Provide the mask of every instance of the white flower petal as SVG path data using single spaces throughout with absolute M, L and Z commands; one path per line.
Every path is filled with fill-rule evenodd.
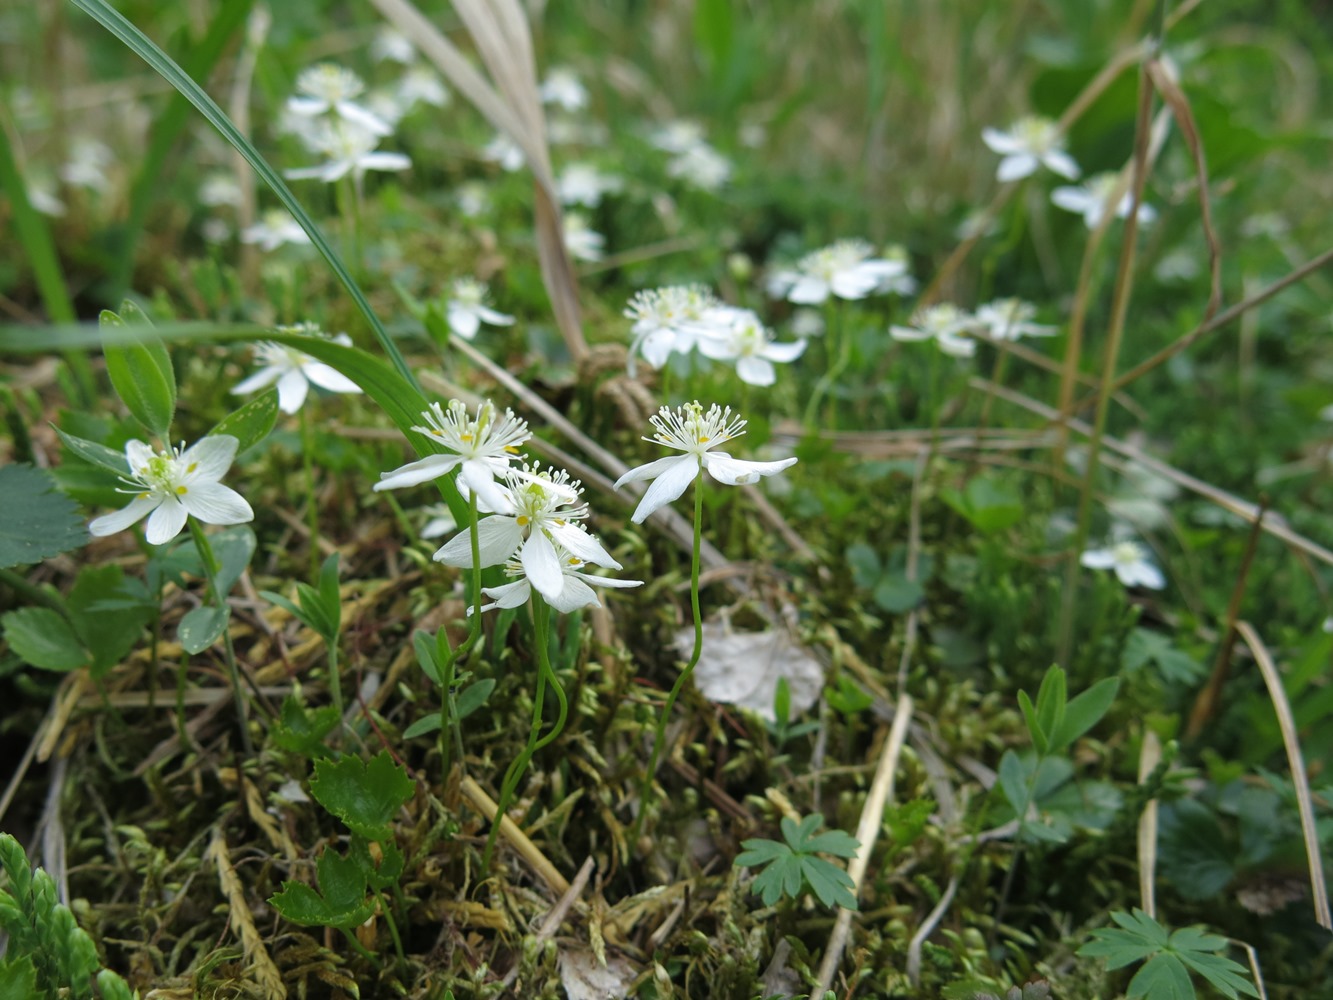
M 794 303 L 811 305 L 823 303 L 827 299 L 829 292 L 829 285 L 821 279 L 810 276 L 801 276 L 790 289 L 787 296 L 789 300 Z
M 462 456 L 437 454 L 428 456 L 389 472 L 381 474 L 381 481 L 373 487 L 374 491 L 402 488 L 419 484 L 446 474 L 459 464 Z
M 501 326 L 511 325 L 515 322 L 515 318 L 509 314 L 504 314 L 485 306 L 477 306 L 477 313 L 482 320 L 492 325 Z
M 495 599 L 495 603 L 483 606 L 482 611 L 497 608 L 505 609 L 518 607 L 527 602 L 531 592 L 531 586 L 528 579 L 524 578 L 510 583 L 482 589 L 484 594 Z
M 1086 550 L 1080 557 L 1080 564 L 1086 568 L 1103 569 L 1110 568 L 1116 564 L 1113 552 L 1109 549 Z
M 796 457 L 775 461 L 765 462 L 738 460 L 721 453 L 707 453 L 704 458 L 705 468 L 713 479 L 728 485 L 747 485 L 755 482 L 760 478 L 774 475 L 797 463 Z
M 1012 135 L 992 127 L 987 127 L 982 130 L 981 136 L 984 143 L 994 152 L 1004 155 L 1009 155 L 1022 150 L 1026 147 Z
M 522 529 L 511 516 L 493 515 L 478 520 L 479 553 L 482 567 L 502 564 L 512 556 L 522 542 Z M 434 559 L 447 565 L 470 568 L 472 564 L 471 544 L 469 531 L 463 530 L 435 553 Z
M 1046 167 L 1056 173 L 1068 179 L 1073 180 L 1079 178 L 1081 171 L 1077 164 L 1070 155 L 1061 150 L 1048 150 L 1041 158 Z
M 187 488 L 187 492 L 180 497 L 180 502 L 187 512 L 205 523 L 220 525 L 229 525 L 253 521 L 254 512 L 246 500 L 234 490 L 217 482 L 202 482 Z
M 310 362 L 301 367 L 308 380 L 318 386 L 332 392 L 360 394 L 362 390 L 355 382 L 327 364 L 320 362 Z
M 1007 183 L 1027 177 L 1035 172 L 1039 164 L 1038 158 L 1027 152 L 1020 152 L 1005 157 L 1000 163 L 997 169 L 997 180 Z
M 89 532 L 94 536 L 101 537 L 119 532 L 133 525 L 154 510 L 163 502 L 161 496 L 138 496 L 121 510 L 94 519 L 89 525 Z
M 803 340 L 788 342 L 772 341 L 763 348 L 763 356 L 769 360 L 781 363 L 788 363 L 801 356 L 806 349 L 807 341 Z
M 292 369 L 284 374 L 279 380 L 277 386 L 279 397 L 279 406 L 282 411 L 289 414 L 294 414 L 299 411 L 308 393 L 309 384 L 304 374 L 298 369 Z
M 562 613 L 568 613 L 584 607 L 600 607 L 601 605 L 594 591 L 582 581 L 571 576 L 562 576 L 562 585 L 558 592 L 552 595 L 544 595 L 551 607 Z
M 571 554 L 586 562 L 613 569 L 620 569 L 622 565 L 610 555 L 595 536 L 574 524 L 568 522 L 563 525 L 552 525 L 550 529 L 554 540 L 566 549 Z
M 355 166 L 360 171 L 370 170 L 383 171 L 399 171 L 408 169 L 411 165 L 411 159 L 404 154 L 388 152 L 371 152 L 358 157 Z
M 238 439 L 230 435 L 218 434 L 203 437 L 182 454 L 180 461 L 187 471 L 185 481 L 192 484 L 202 481 L 217 482 L 231 466 L 239 445 Z
M 747 384 L 764 387 L 773 385 L 776 381 L 776 374 L 772 363 L 762 357 L 749 356 L 738 358 L 736 369 L 737 375 Z
M 165 497 L 155 511 L 149 516 L 146 527 L 146 539 L 151 544 L 160 545 L 176 537 L 184 527 L 188 517 L 188 511 L 182 503 L 171 497 Z
M 507 495 L 494 481 L 492 468 L 483 461 L 473 460 L 464 460 L 461 467 L 460 476 L 469 489 L 477 495 L 479 503 L 484 503 L 488 510 L 495 513 L 504 513 L 511 509 L 512 505 Z
M 667 460 L 665 468 L 660 472 L 642 497 L 631 518 L 634 523 L 641 523 L 656 510 L 680 497 L 691 482 L 699 475 L 700 467 L 699 460 L 693 455 L 683 455 Z M 659 462 L 651 465 L 663 464 Z
M 447 311 L 447 322 L 452 332 L 466 340 L 472 340 L 480 328 L 480 319 L 476 313 L 470 309 L 450 302 Z
M 559 557 L 551 541 L 543 530 L 535 527 L 521 549 L 520 562 L 531 585 L 549 601 L 558 596 L 563 586 L 564 577 Z
M 140 469 L 155 457 L 155 453 L 149 445 L 139 440 L 131 440 L 126 443 L 125 450 L 127 460 L 132 471 Z
M 634 468 L 622 475 L 614 484 L 614 488 L 618 489 L 626 483 L 657 478 L 679 463 L 697 464 L 692 456 L 686 455 L 675 455 L 656 460 Z
M 231 394 L 246 395 L 267 387 L 279 379 L 283 373 L 283 369 L 275 366 L 263 368 L 249 376 L 231 390 Z

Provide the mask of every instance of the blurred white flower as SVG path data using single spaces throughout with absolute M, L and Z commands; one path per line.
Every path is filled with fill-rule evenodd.
M 917 283 L 910 273 L 910 256 L 906 248 L 897 244 L 890 244 L 883 249 L 882 258 L 894 266 L 893 270 L 885 272 L 880 282 L 874 290 L 876 294 L 896 294 L 900 296 L 911 296 L 917 291 Z
M 68 161 L 59 169 L 61 180 L 70 185 L 104 193 L 110 188 L 111 182 L 108 172 L 114 161 L 114 156 L 110 148 L 104 142 L 85 136 L 76 136 L 70 145 Z
M 1051 192 L 1051 202 L 1068 211 L 1083 215 L 1086 226 L 1090 229 L 1095 229 L 1101 224 L 1119 181 L 1119 176 L 1112 171 L 1088 178 L 1083 185 L 1058 187 Z M 1114 208 L 1116 217 L 1124 219 L 1129 216 L 1132 205 L 1132 193 L 1127 190 Z M 1153 207 L 1145 203 L 1140 205 L 1138 217 L 1140 223 L 1146 226 L 1157 217 Z
M 643 585 L 642 581 L 592 575 L 581 571 L 588 563 L 557 545 L 554 550 L 561 575 L 558 588 L 553 587 L 551 593 L 542 592 L 544 599 L 557 611 L 564 613 L 587 607 L 602 607 L 592 586 L 608 587 L 624 589 Z M 533 585 L 521 560 L 511 559 L 505 565 L 506 575 L 517 579 L 510 583 L 484 588 L 482 592 L 494 601 L 480 607 L 481 613 L 496 608 L 504 609 L 520 607 L 530 599 Z
M 666 175 L 706 191 L 716 191 L 729 180 L 732 170 L 732 165 L 729 159 L 705 142 L 701 142 L 674 156 L 666 165 Z
M 825 333 L 825 322 L 823 316 L 818 310 L 808 307 L 803 307 L 795 310 L 792 315 L 790 324 L 791 330 L 797 337 L 804 339 L 821 336 Z
M 450 93 L 440 76 L 430 67 L 420 64 L 409 67 L 398 84 L 395 92 L 400 114 L 405 115 L 414 108 L 417 103 L 427 104 L 437 108 L 445 108 L 450 102 Z
M 481 282 L 469 276 L 454 280 L 449 294 L 446 316 L 449 327 L 454 334 L 470 341 L 474 338 L 482 322 L 497 326 L 506 326 L 514 324 L 514 317 L 494 310 L 487 306 L 487 287 Z
M 1063 138 L 1056 123 L 1052 119 L 1036 116 L 1027 116 L 1016 122 L 1007 132 L 992 128 L 983 129 L 982 138 L 986 145 L 1003 157 L 997 169 L 997 179 L 1003 182 L 1015 181 L 1035 173 L 1040 165 L 1068 179 L 1077 179 L 1080 172 L 1076 163 L 1063 149 Z
M 514 172 L 522 169 L 526 161 L 523 153 L 519 146 L 507 135 L 503 133 L 498 133 L 493 140 L 482 149 L 481 158 L 486 161 L 496 163 L 507 172 Z
M 563 145 L 578 144 L 590 146 L 604 146 L 610 136 L 606 126 L 599 122 L 583 121 L 564 116 L 551 118 L 547 126 L 547 139 L 553 145 Z
M 603 172 L 593 165 L 585 163 L 572 163 L 562 171 L 556 180 L 557 194 L 562 204 L 569 205 L 574 204 L 592 208 L 599 205 L 604 195 L 620 192 L 623 188 L 623 180 L 618 176 Z
M 200 186 L 198 196 L 201 203 L 209 207 L 238 206 L 242 199 L 241 188 L 234 174 L 229 172 L 216 172 L 208 175 Z
M 29 203 L 34 210 L 51 217 L 59 217 L 65 215 L 66 207 L 56 193 L 56 186 L 50 176 L 38 174 L 26 179 L 25 188 Z
M 459 185 L 455 192 L 455 201 L 461 214 L 469 218 L 475 218 L 489 212 L 492 206 L 490 194 L 486 185 L 480 181 L 466 181 Z
M 711 450 L 744 434 L 745 420 L 733 415 L 730 407 L 723 408 L 714 403 L 706 412 L 698 400 L 673 409 L 664 406 L 649 420 L 656 430 L 653 438 L 644 438 L 683 454 L 660 459 L 629 470 L 616 481 L 615 489 L 631 481 L 652 480 L 630 519 L 635 523 L 641 523 L 656 510 L 680 497 L 688 486 L 706 470 L 715 481 L 729 485 L 747 485 L 757 482 L 759 478 L 773 475 L 795 464 L 796 457 L 770 462 L 758 462 L 733 459 L 728 453 Z
M 874 248 L 865 240 L 849 239 L 840 241 L 806 255 L 799 260 L 794 270 L 780 270 L 771 275 L 768 284 L 769 293 L 799 304 L 814 305 L 825 302 L 830 294 L 846 300 L 860 299 L 876 291 L 895 277 L 906 275 L 907 264 L 900 260 L 894 261 L 870 257 Z
M 806 348 L 806 341 L 775 342 L 757 315 L 750 310 L 734 309 L 728 311 L 728 321 L 717 328 L 716 332 L 698 339 L 697 346 L 700 353 L 713 360 L 734 361 L 739 378 L 747 384 L 764 387 L 774 384 L 777 378 L 773 362 L 788 363 L 800 356 Z
M 225 219 L 217 217 L 211 217 L 203 221 L 200 228 L 201 234 L 206 242 L 213 244 L 225 243 L 232 236 L 233 226 Z
M 589 94 L 573 70 L 567 67 L 555 67 L 550 70 L 540 86 L 539 91 L 540 98 L 544 103 L 557 105 L 567 111 L 580 111 L 589 104 Z
M 415 54 L 414 47 L 409 39 L 399 31 L 389 26 L 384 26 L 379 29 L 370 47 L 371 56 L 377 61 L 393 61 L 406 65 L 413 61 Z
M 422 510 L 429 518 L 421 530 L 421 539 L 431 539 L 442 536 L 457 529 L 457 522 L 447 505 L 443 503 L 427 504 Z
M 265 251 L 272 251 L 285 244 L 307 244 L 311 242 L 309 235 L 285 209 L 274 208 L 265 211 L 261 216 L 260 220 L 243 230 L 240 237 L 242 242 L 250 244 L 257 244 Z
M 630 300 L 623 314 L 634 322 L 631 327 L 632 339 L 628 353 L 628 373 L 633 378 L 636 373 L 636 356 L 640 356 L 653 368 L 663 368 L 672 352 L 686 353 L 693 348 L 697 339 L 710 328 L 706 315 L 722 303 L 708 290 L 700 285 L 662 287 L 638 291 Z
M 1127 587 L 1143 586 L 1152 589 L 1162 589 L 1165 585 L 1164 574 L 1148 559 L 1146 548 L 1140 543 L 1130 540 L 1124 540 L 1106 548 L 1087 550 L 1080 556 L 1080 564 L 1088 568 L 1101 569 L 1113 569 L 1120 582 Z
M 1016 341 L 1025 336 L 1053 336 L 1057 331 L 1056 327 L 1032 322 L 1036 315 L 1036 306 L 1016 298 L 997 299 L 978 308 L 973 318 L 973 329 L 989 339 L 999 341 Z
M 433 454 L 381 475 L 381 481 L 372 488 L 377 491 L 417 485 L 447 474 L 459 467 L 457 484 L 470 490 L 492 510 L 508 510 L 509 497 L 494 480 L 506 474 L 519 453 L 519 447 L 531 437 L 526 422 L 507 409 L 500 415 L 490 400 L 479 405 L 475 417 L 470 417 L 463 403 L 456 399 L 449 402 L 447 410 L 437 402 L 421 414 L 427 425 L 411 428 L 451 450 L 452 454 Z
M 675 154 L 681 154 L 705 141 L 705 137 L 702 127 L 696 122 L 684 120 L 673 120 L 653 130 L 649 137 L 650 143 L 658 149 Z
M 305 402 L 310 385 L 314 384 L 331 392 L 357 394 L 363 392 L 359 386 L 330 366 L 295 348 L 272 342 L 259 342 L 254 345 L 255 357 L 261 364 L 260 370 L 245 379 L 231 390 L 232 394 L 247 395 L 276 383 L 279 396 L 279 407 L 284 413 L 295 414 Z M 344 346 L 352 346 L 351 338 L 345 334 L 329 337 L 321 333 L 317 324 L 302 324 L 295 326 L 279 326 L 279 332 L 318 336 Z
M 944 352 L 957 357 L 971 357 L 975 352 L 975 342 L 969 335 L 975 322 L 972 316 L 952 304 L 942 303 L 919 309 L 913 314 L 909 325 L 891 325 L 889 332 L 893 339 L 906 342 L 915 342 L 933 339 Z
M 388 123 L 354 100 L 365 91 L 365 84 L 352 70 L 330 62 L 323 62 L 307 68 L 298 75 L 296 82 L 297 95 L 287 99 L 287 109 L 295 115 L 310 118 L 328 114 L 375 136 L 386 136 L 393 130 Z
M 570 254 L 576 259 L 593 262 L 601 260 L 605 251 L 605 239 L 603 235 L 591 229 L 585 217 L 578 213 L 566 213 L 563 219 L 563 235 L 565 244 Z
M 380 136 L 346 122 L 329 122 L 314 139 L 315 149 L 326 157 L 326 162 L 315 166 L 285 170 L 284 175 L 290 179 L 316 179 L 333 184 L 349 174 L 359 183 L 367 171 L 401 171 L 410 168 L 412 160 L 404 154 L 376 151 Z
M 221 484 L 220 480 L 232 463 L 239 444 L 236 437 L 211 434 L 187 449 L 183 446 L 155 453 L 144 441 L 132 440 L 127 443 L 125 452 L 131 473 L 121 480 L 132 488 L 117 491 L 134 495 L 134 499 L 123 510 L 96 518 L 89 525 L 90 534 L 101 537 L 124 530 L 148 515 L 146 538 L 150 544 L 161 545 L 180 534 L 190 514 L 208 524 L 229 525 L 253 521 L 253 510 L 239 493 Z

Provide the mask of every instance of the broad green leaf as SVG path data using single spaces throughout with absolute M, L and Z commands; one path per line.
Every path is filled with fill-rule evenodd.
M 441 682 L 440 674 L 435 655 L 436 640 L 423 630 L 416 630 L 413 635 L 413 646 L 417 656 L 418 662 L 425 674 L 438 686 Z
M 823 859 L 805 856 L 802 860 L 802 870 L 805 881 L 824 905 L 829 906 L 836 905 L 852 911 L 859 909 L 856 897 L 853 893 L 854 885 L 848 873 L 836 865 Z
M 366 762 L 357 757 L 347 756 L 337 761 L 321 760 L 316 762 L 314 776 L 311 781 L 311 790 L 316 799 L 355 833 L 372 840 L 388 840 L 392 832 L 390 822 L 393 816 L 414 794 L 415 784 L 385 750 Z
M 262 393 L 223 418 L 209 431 L 208 435 L 230 435 L 238 440 L 238 454 L 267 437 L 275 425 L 279 411 L 277 389 L 271 389 Z
M 216 582 L 220 596 L 225 597 L 248 566 L 257 547 L 257 539 L 252 529 L 246 524 L 225 527 L 207 537 L 217 563 Z M 192 560 L 202 572 L 202 563 L 195 542 L 191 540 L 176 548 L 177 554 L 184 559 Z
M 38 997 L 36 970 L 31 959 L 24 954 L 10 959 L 0 961 L 0 997 L 14 998 Z
M 285 919 L 307 926 L 326 926 L 350 929 L 364 922 L 374 911 L 374 903 L 366 899 L 367 882 L 357 861 L 340 856 L 336 850 L 326 848 L 317 861 L 318 893 L 303 883 L 284 881 L 282 891 L 270 898 L 269 902 Z
M 326 706 L 312 710 L 306 708 L 294 691 L 284 699 L 278 722 L 271 729 L 273 740 L 280 748 L 311 757 L 317 757 L 328 753 L 323 741 L 338 723 L 339 717 L 336 707 Z
M 1004 530 L 1020 522 L 1026 514 L 1026 508 L 1020 496 L 1004 486 L 985 476 L 977 476 L 969 481 L 963 491 L 949 489 L 941 490 L 941 498 L 982 533 L 989 534 Z
M 1196 994 L 1186 969 L 1176 956 L 1163 953 L 1153 957 L 1132 978 L 1126 993 L 1127 998 L 1149 997 L 1153 1000 L 1195 1000 Z
M 123 600 L 124 573 L 119 566 L 113 564 L 97 567 L 87 567 L 81 571 L 67 599 L 74 629 L 88 650 L 92 652 L 91 674 L 95 678 L 103 676 L 109 669 L 119 663 L 138 641 L 145 626 L 152 618 L 153 608 L 140 602 L 127 602 Z
M 786 677 L 780 677 L 777 681 L 773 707 L 775 719 L 778 726 L 786 726 L 790 718 L 791 698 L 790 685 Z
M 107 344 L 104 349 L 108 375 L 117 394 L 133 416 L 150 431 L 163 440 L 168 440 L 176 402 L 176 386 L 174 372 L 165 347 L 147 327 L 142 327 L 141 340 L 135 343 Z M 110 311 L 103 311 L 99 320 L 102 327 L 120 328 L 128 325 L 128 320 Z
M 1226 946 L 1226 941 L 1218 936 L 1204 934 L 1196 928 L 1183 928 L 1172 933 L 1171 944 L 1174 952 L 1184 964 L 1207 979 L 1211 984 L 1231 1000 L 1235 1000 L 1239 994 L 1254 996 L 1259 995 L 1245 967 L 1223 956 L 1210 953 Z
M 925 593 L 919 582 L 909 579 L 902 573 L 889 572 L 882 576 L 874 588 L 872 596 L 876 604 L 885 611 L 897 614 L 905 613 L 919 606 L 924 599 Z
M 403 380 L 419 394 L 414 377 L 397 347 L 390 338 L 355 281 L 329 243 L 277 173 L 216 103 L 180 66 L 105 0 L 71 0 L 77 7 L 94 18 L 179 91 L 242 156 L 273 191 L 283 205 L 306 232 L 366 319 L 380 344 Z
M 341 624 L 341 597 L 339 587 L 339 553 L 333 552 L 322 564 L 320 573 L 318 594 L 325 614 L 332 627 L 331 634 L 335 635 L 339 632 Z
M 785 844 L 762 838 L 751 838 L 742 842 L 743 852 L 737 856 L 733 863 L 737 867 L 750 867 L 767 864 L 777 859 L 792 854 L 791 849 Z
M 0 618 L 5 638 L 13 652 L 25 662 L 41 669 L 62 672 L 78 669 L 90 661 L 91 655 L 81 644 L 68 621 L 52 609 L 41 607 L 25 607 L 7 613 Z
M 97 443 L 67 433 L 52 425 L 65 447 L 79 458 L 95 466 L 106 469 L 120 476 L 127 476 L 130 472 L 128 461 L 124 452 L 118 452 Z
M 11 464 L 0 467 L 0 510 L 5 514 L 0 520 L 0 568 L 34 564 L 63 552 L 80 547 L 87 542 L 89 536 L 75 504 L 58 489 L 50 473 L 26 464 Z
M 1051 738 L 1052 752 L 1058 752 L 1071 745 L 1100 721 L 1109 709 L 1119 689 L 1119 678 L 1105 678 L 1067 703 L 1061 720 L 1054 730 Z
M 404 730 L 401 736 L 405 739 L 412 739 L 438 731 L 442 725 L 441 714 L 438 710 L 419 719 Z
M 1025 820 L 1030 800 L 1030 783 L 1031 773 L 1017 753 L 1012 750 L 1007 750 L 1001 759 L 998 771 L 998 782 L 1002 792 L 1022 824 Z
M 848 858 L 855 857 L 859 850 L 860 844 L 856 838 L 840 830 L 830 830 L 807 839 L 804 845 L 805 853 L 825 853 Z
M 465 719 L 483 706 L 496 686 L 496 681 L 491 678 L 486 678 L 474 682 L 462 690 L 455 700 L 455 711 L 458 722 Z
M 197 654 L 211 647 L 226 631 L 229 621 L 229 608 L 219 608 L 205 605 L 195 608 L 184 616 L 178 626 L 178 639 L 185 650 L 192 655 Z

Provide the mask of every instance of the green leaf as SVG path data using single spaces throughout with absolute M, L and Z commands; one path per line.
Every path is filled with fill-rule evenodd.
M 311 790 L 316 799 L 354 832 L 371 840 L 388 840 L 392 833 L 390 821 L 396 811 L 414 795 L 415 785 L 404 769 L 395 762 L 387 751 L 382 751 L 368 762 L 349 756 L 337 761 L 321 760 L 316 762 L 315 775 L 311 781 Z
M 66 672 L 82 667 L 90 661 L 91 655 L 80 643 L 69 622 L 54 610 L 42 607 L 27 607 L 11 611 L 0 617 L 4 630 L 4 636 L 12 651 L 25 662 L 41 669 Z
M 396 883 L 402 874 L 405 863 L 403 852 L 393 843 L 375 844 L 372 849 L 372 842 L 355 835 L 351 838 L 350 849 L 348 857 L 355 862 L 369 885 L 378 890 L 382 890 Z
M 273 191 L 283 205 L 306 232 L 366 319 L 380 344 L 403 380 L 419 395 L 415 380 L 401 353 L 390 338 L 355 281 L 329 243 L 277 173 L 207 93 L 174 61 L 105 0 L 72 0 L 75 5 L 100 23 L 179 91 L 242 156 Z
M 190 654 L 197 654 L 211 647 L 225 632 L 229 623 L 230 609 L 210 606 L 200 606 L 187 613 L 179 623 L 177 635 L 182 647 Z
M 330 926 L 349 930 L 365 922 L 374 912 L 374 902 L 366 899 L 367 880 L 356 860 L 343 857 L 333 850 L 326 848 L 317 862 L 318 893 L 303 883 L 285 881 L 281 891 L 268 900 L 285 919 L 307 926 Z
M 257 396 L 223 418 L 208 432 L 208 436 L 219 435 L 230 435 L 238 440 L 238 454 L 267 437 L 275 425 L 279 411 L 277 389 L 270 389 Z
M 777 726 L 785 728 L 790 718 L 791 699 L 790 685 L 786 677 L 780 677 L 776 685 L 773 708 Z
M 145 329 L 138 343 L 108 344 L 103 348 L 108 375 L 117 394 L 133 416 L 151 432 L 163 440 L 168 440 L 176 402 L 176 388 L 174 371 L 163 343 Z M 110 311 L 103 311 L 100 317 L 101 327 L 121 328 L 129 324 L 127 320 Z
M 1236 1000 L 1238 994 L 1257 996 L 1257 991 L 1244 966 L 1221 955 L 1213 954 L 1227 947 L 1227 940 L 1217 935 L 1207 934 L 1198 928 L 1188 927 L 1174 931 L 1170 939 L 1170 947 L 1183 963 L 1206 978 L 1210 983 L 1231 1000 Z
M 24 954 L 7 960 L 0 960 L 0 997 L 15 998 L 38 997 L 36 970 L 31 959 Z
M 496 686 L 496 680 L 489 678 L 485 678 L 474 682 L 463 689 L 456 699 L 455 708 L 457 722 L 465 719 L 483 706 Z
M 52 425 L 62 442 L 68 450 L 81 459 L 95 466 L 106 469 L 120 476 L 127 476 L 130 471 L 128 461 L 124 452 L 117 452 L 103 445 L 67 433 L 59 428 Z
M 732 865 L 738 867 L 750 867 L 768 864 L 779 858 L 791 855 L 791 849 L 785 844 L 767 839 L 759 838 L 751 838 L 742 842 L 743 852 L 737 856 Z
M 402 734 L 403 739 L 412 739 L 438 731 L 442 725 L 441 713 L 437 710 L 412 723 Z
M 990 534 L 1002 531 L 1020 522 L 1026 514 L 1026 509 L 1021 497 L 1006 487 L 985 476 L 977 476 L 970 480 L 962 492 L 950 489 L 941 490 L 941 497 L 946 503 L 984 534 Z
M 1119 687 L 1119 678 L 1104 678 L 1066 704 L 1061 720 L 1053 731 L 1051 739 L 1051 752 L 1058 752 L 1071 745 L 1101 720 L 1113 703 Z
M 1040 755 L 1047 754 L 1049 743 L 1046 735 L 1042 729 L 1041 724 L 1031 700 L 1025 691 L 1019 690 L 1017 696 L 1020 707 L 1035 748 Z
M 1024 763 L 1021 757 L 1012 750 L 1007 750 L 1001 759 L 998 771 L 998 783 L 1004 796 L 1014 810 L 1020 824 L 1025 822 L 1031 797 L 1030 786 L 1031 770 Z
M 853 892 L 854 884 L 848 873 L 833 863 L 821 858 L 805 857 L 801 862 L 804 879 L 822 903 L 827 906 L 836 905 L 852 911 L 859 909 L 857 900 Z
M 925 591 L 917 581 L 908 579 L 903 573 L 886 573 L 878 582 L 873 591 L 873 599 L 880 608 L 891 613 L 904 613 L 918 607 L 924 599 Z
M 50 473 L 26 464 L 10 464 L 0 467 L 0 510 L 5 511 L 0 523 L 0 568 L 34 564 L 45 559 L 86 544 L 89 536 L 75 503 L 60 491 Z
M 145 626 L 153 617 L 153 608 L 138 601 L 124 602 L 124 574 L 120 567 L 113 565 L 86 568 L 81 571 L 66 600 L 74 629 L 86 648 L 92 652 L 91 675 L 95 678 L 101 677 L 112 667 L 119 663 L 138 641 Z
M 854 837 L 841 830 L 831 830 L 809 838 L 804 842 L 804 853 L 825 853 L 847 858 L 856 857 L 860 847 L 860 842 Z
M 1183 964 L 1174 955 L 1163 953 L 1153 957 L 1132 978 L 1126 993 L 1127 998 L 1149 997 L 1153 1000 L 1195 1000 L 1196 994 L 1188 973 Z
M 435 655 L 436 639 L 423 630 L 416 630 L 413 635 L 413 645 L 419 664 L 424 672 L 437 686 L 441 683 L 441 679 Z
M 321 567 L 319 582 L 319 595 L 323 608 L 332 627 L 332 633 L 335 637 L 341 628 L 341 598 L 339 586 L 339 553 L 335 552 L 326 558 Z
M 271 730 L 273 740 L 280 748 L 314 758 L 328 753 L 323 741 L 338 723 L 339 717 L 337 709 L 331 705 L 312 710 L 307 709 L 294 691 L 284 699 L 279 720 Z
M 1067 696 L 1066 675 L 1060 667 L 1052 665 L 1045 674 L 1039 689 L 1036 701 L 1036 709 L 1038 725 L 1047 738 L 1048 750 L 1054 746 L 1054 735 L 1061 726 L 1066 709 Z
M 248 566 L 257 548 L 257 539 L 253 530 L 246 524 L 228 526 L 209 536 L 208 541 L 218 565 L 216 579 L 218 593 L 225 597 Z M 181 557 L 193 560 L 201 569 L 203 564 L 194 541 L 190 540 L 177 548 L 177 552 Z
M 874 703 L 874 697 L 864 690 L 848 674 L 842 673 L 838 677 L 837 688 L 826 691 L 825 696 L 831 708 L 845 716 L 849 717 L 859 714 Z

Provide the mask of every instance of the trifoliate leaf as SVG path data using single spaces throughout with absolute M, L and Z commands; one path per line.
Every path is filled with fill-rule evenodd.
M 85 544 L 89 536 L 75 503 L 58 490 L 50 473 L 25 464 L 11 464 L 0 468 L 0 510 L 5 511 L 0 523 L 0 568 L 32 564 Z
M 81 644 L 68 621 L 54 610 L 40 607 L 27 607 L 6 613 L 0 620 L 4 630 L 4 637 L 15 654 L 32 666 L 51 671 L 66 672 L 80 668 L 91 660 L 91 655 Z
M 324 807 L 340 819 L 354 832 L 370 840 L 386 840 L 392 835 L 390 821 L 395 812 L 414 795 L 415 786 L 402 767 L 395 762 L 387 751 L 382 751 L 368 762 L 349 755 L 337 761 L 321 760 L 316 762 L 315 775 L 311 781 L 311 792 Z

